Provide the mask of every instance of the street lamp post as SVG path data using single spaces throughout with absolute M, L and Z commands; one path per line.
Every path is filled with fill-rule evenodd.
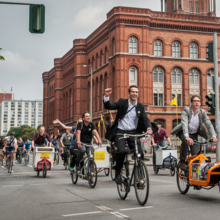
M 91 119 L 90 119 L 92 122 L 92 102 L 93 104 L 92 97 L 93 99 L 92 95 L 93 83 L 92 84 L 93 70 L 92 65 L 83 65 L 83 67 L 90 67 L 91 69 L 91 76 L 90 91 L 90 115 Z

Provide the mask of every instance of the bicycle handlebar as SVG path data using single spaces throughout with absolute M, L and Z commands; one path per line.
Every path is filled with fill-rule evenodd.
M 118 139 L 120 139 L 135 138 L 139 138 L 137 139 L 144 137 L 150 137 L 152 136 L 145 133 L 143 134 L 138 134 L 132 135 L 134 134 L 125 134 L 127 133 L 121 134 L 120 133 L 116 135 L 120 136 L 124 136 Z
M 212 140 L 209 140 L 204 142 L 200 142 L 196 140 L 193 140 L 193 142 L 201 145 L 203 144 L 212 143 Z

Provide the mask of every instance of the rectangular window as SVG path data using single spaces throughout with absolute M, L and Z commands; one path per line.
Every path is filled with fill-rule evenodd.
M 193 12 L 193 1 L 191 0 L 189 2 L 189 12 Z
M 174 74 L 176 73 L 172 74 L 172 83 L 176 83 L 176 74 Z
M 177 94 L 177 106 L 182 106 L 181 98 L 181 94 Z
M 161 72 L 159 72 L 159 82 L 163 82 L 163 73 Z
M 154 82 L 158 82 L 157 73 L 154 73 L 153 76 L 153 80 Z
M 199 1 L 195 2 L 195 5 L 196 13 L 199 13 L 199 2 L 197 2 Z
M 158 106 L 158 94 L 154 94 L 154 106 Z
M 159 106 L 163 106 L 163 94 L 159 94 Z

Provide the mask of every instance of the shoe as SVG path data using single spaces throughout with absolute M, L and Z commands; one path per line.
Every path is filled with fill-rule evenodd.
M 185 161 L 180 161 L 179 164 L 180 169 L 186 171 L 186 166 Z
M 79 163 L 77 163 L 76 166 L 76 170 L 79 171 L 80 171 L 81 168 Z
M 115 177 L 115 181 L 117 184 L 121 184 L 122 182 L 120 172 L 116 172 Z
M 4 166 L 4 170 L 7 170 L 7 166 Z
M 69 168 L 70 172 L 73 172 L 73 167 L 71 167 Z
M 65 163 L 63 163 L 63 166 L 65 166 Z
M 13 162 L 13 166 L 15 166 L 15 162 Z

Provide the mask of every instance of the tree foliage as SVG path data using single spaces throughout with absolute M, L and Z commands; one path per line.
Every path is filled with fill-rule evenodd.
M 4 57 L 0 55 L 0 60 L 5 60 L 5 58 Z M 1 48 L 0 48 L 1 51 L 3 49 Z
M 25 128 L 21 131 L 21 137 L 25 142 L 27 139 L 32 140 L 32 139 L 34 135 L 35 129 L 32 127 L 29 126 Z
M 15 135 L 16 139 L 20 139 L 18 138 L 22 137 L 22 131 L 26 128 L 31 127 L 27 125 L 21 125 L 20 127 L 16 127 L 12 128 L 8 131 L 7 136 L 11 136 L 10 135 L 11 132 L 15 132 Z M 33 135 L 31 138 L 32 140 Z M 34 131 L 34 128 L 33 129 Z

